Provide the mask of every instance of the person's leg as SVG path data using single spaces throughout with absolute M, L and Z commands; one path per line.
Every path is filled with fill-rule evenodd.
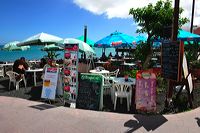
M 25 74 L 18 74 L 20 75 L 16 76 L 16 80 L 18 81 L 22 79 L 23 79 L 24 75 Z

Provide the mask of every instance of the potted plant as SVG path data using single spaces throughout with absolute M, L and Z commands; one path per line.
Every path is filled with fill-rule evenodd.
M 124 71 L 123 73 L 125 81 L 128 81 L 128 78 L 130 74 L 130 71 Z
M 190 64 L 190 70 L 193 76 L 197 78 L 199 78 L 200 76 L 200 60 L 195 60 L 196 61 L 192 61 Z
M 128 80 L 129 77 L 134 78 L 136 78 L 136 74 L 138 70 L 128 70 L 130 71 L 125 71 L 122 73 L 125 79 L 125 81 L 129 81 Z

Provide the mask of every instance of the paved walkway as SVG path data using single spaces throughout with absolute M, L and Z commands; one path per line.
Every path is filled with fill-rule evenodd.
M 73 109 L 65 107 L 57 107 L 49 105 L 39 102 L 29 101 L 24 99 L 8 97 L 0 96 L 0 132 L 3 133 L 120 133 L 125 132 L 129 133 L 133 132 L 142 133 L 150 132 L 163 133 L 200 133 L 200 108 L 191 111 L 178 114 L 174 115 L 157 115 L 151 116 L 123 114 L 95 111 L 81 110 L 77 109 Z

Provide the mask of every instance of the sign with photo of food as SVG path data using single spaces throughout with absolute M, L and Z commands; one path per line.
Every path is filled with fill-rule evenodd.
M 79 49 L 78 48 L 78 44 L 65 44 L 64 63 L 64 68 L 63 72 L 64 76 L 64 86 L 63 90 L 64 90 L 63 96 L 65 104 L 66 103 L 75 103 L 76 101 L 77 96 L 78 80 L 78 53 Z

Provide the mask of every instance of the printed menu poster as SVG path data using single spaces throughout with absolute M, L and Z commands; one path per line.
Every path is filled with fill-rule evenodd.
M 156 110 L 156 78 L 154 73 L 143 74 L 139 73 L 138 72 L 137 76 L 137 77 L 141 77 L 136 79 L 136 90 L 135 99 L 136 109 L 140 111 L 149 112 L 155 112 Z M 140 76 L 138 76 L 138 75 L 142 75 Z
M 78 79 L 78 48 L 78 44 L 65 44 L 64 62 L 64 94 L 63 92 L 64 101 L 68 103 L 75 102 L 77 97 Z
M 59 69 L 57 68 L 46 68 L 43 82 L 43 85 L 41 98 L 50 99 L 52 100 L 55 99 L 57 85 L 58 75 Z

